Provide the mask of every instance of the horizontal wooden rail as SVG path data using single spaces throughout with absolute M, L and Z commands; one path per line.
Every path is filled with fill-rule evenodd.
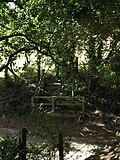
M 65 98 L 72 99 L 77 99 L 75 98 L 79 99 L 83 99 L 85 97 L 81 96 L 73 96 L 75 97 L 67 96 L 34 96 L 33 98 L 37 99 L 41 98 L 42 99 L 46 99 L 44 98 L 49 99 L 55 98 L 58 99 L 62 98 L 60 99 L 67 99 Z
M 61 102 L 63 103 L 55 103 L 55 105 L 60 106 L 74 106 L 72 105 L 76 106 L 80 106 L 81 103 L 65 103 Z M 51 106 L 53 104 L 49 103 L 38 103 L 42 106 Z
M 84 111 L 84 97 L 78 96 L 73 97 L 67 96 L 34 96 L 32 99 L 32 101 L 33 105 L 37 103 L 41 105 L 39 106 L 52 106 L 52 111 L 54 111 L 56 106 L 80 106 L 82 110 L 83 113 Z M 51 100 L 51 102 L 35 102 L 36 98 L 37 100 L 40 99 L 44 99 Z

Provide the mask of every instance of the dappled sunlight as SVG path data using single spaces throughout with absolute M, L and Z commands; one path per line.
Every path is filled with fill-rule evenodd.
M 93 149 L 97 149 L 99 147 L 96 145 L 90 145 L 89 143 L 89 145 L 85 143 L 82 143 L 72 142 L 71 146 L 73 149 L 73 151 L 70 151 L 69 154 L 66 155 L 66 158 L 70 160 L 85 160 L 85 158 L 87 158 L 95 153 L 92 152 Z
M 17 7 L 14 2 L 8 2 L 7 5 L 10 9 L 15 9 Z
M 4 72 L 0 72 L 0 78 L 3 78 L 4 76 Z
M 107 151 L 109 150 L 111 145 L 116 142 L 115 133 L 115 129 L 109 126 L 108 128 L 104 123 L 102 126 L 102 123 L 98 121 L 98 116 L 96 119 L 92 119 L 91 115 L 90 117 L 91 117 L 88 121 L 83 124 L 77 123 L 77 120 L 72 118 L 69 119 L 61 122 L 60 118 L 56 120 L 56 117 L 50 117 L 54 119 L 53 120 L 51 119 L 48 124 L 42 121 L 42 123 L 37 121 L 35 124 L 31 121 L 32 122 L 29 121 L 25 122 L 25 120 L 18 117 L 14 118 L 12 116 L 9 120 L 8 118 L 2 119 L 1 124 L 1 133 L 11 133 L 12 136 L 15 132 L 17 135 L 18 131 L 18 128 L 26 127 L 29 130 L 33 132 L 33 130 L 37 131 L 37 130 L 41 133 L 45 132 L 45 134 L 49 133 L 49 129 L 52 128 L 59 127 L 63 127 L 64 128 L 65 136 L 67 130 L 68 137 L 71 136 L 70 143 L 70 148 L 71 148 L 67 154 L 66 153 L 65 160 L 84 160 L 89 157 L 94 156 L 95 152 L 102 151 L 106 149 Z M 30 133 L 27 138 L 27 144 L 32 142 L 35 143 L 40 143 L 44 141 L 45 140 L 41 137 L 33 136 L 32 137 Z M 15 129 L 9 129 L 7 128 L 12 128 L 11 127 Z M 110 154 L 112 154 L 113 157 L 112 150 Z M 50 118 L 47 118 L 47 122 L 48 120 Z
M 99 123 L 94 122 L 94 124 L 98 126 L 103 127 L 106 125 L 102 123 L 97 122 Z
M 3 135 L 9 134 L 13 138 L 19 135 L 17 148 L 12 146 L 8 151 L 4 152 L 5 158 L 0 152 L 0 158 L 4 159 L 16 159 L 16 155 L 20 157 L 36 154 L 34 159 L 48 159 L 55 160 L 59 159 L 70 160 L 120 160 L 120 143 L 120 116 L 120 91 L 119 87 L 120 81 L 120 56 L 119 52 L 120 46 L 120 23 L 119 19 L 120 15 L 120 0 L 110 1 L 101 1 L 97 0 L 93 1 L 77 1 L 73 0 L 65 1 L 51 1 L 51 3 L 47 0 L 16 0 L 12 1 L 3 1 L 0 5 L 0 140 Z M 43 145 L 41 154 L 39 148 L 36 153 L 35 145 Z M 28 153 L 28 145 L 31 143 L 36 143 Z M 8 156 L 10 151 L 14 151 L 10 157 Z M 57 158 L 53 158 L 57 152 Z M 15 156 L 15 158 L 10 158 Z M 32 159 L 31 157 L 27 158 Z

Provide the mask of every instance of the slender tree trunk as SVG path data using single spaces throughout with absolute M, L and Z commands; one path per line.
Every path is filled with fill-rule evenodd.
M 38 55 L 37 60 L 37 64 L 38 68 L 37 72 L 38 82 L 39 84 L 40 79 L 40 75 L 41 77 L 40 72 L 41 68 L 40 63 L 41 65 L 41 59 L 40 55 Z

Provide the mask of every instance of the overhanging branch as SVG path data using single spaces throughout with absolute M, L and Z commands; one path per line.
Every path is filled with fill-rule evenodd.
M 25 51 L 23 52 L 28 52 L 32 50 L 36 50 L 37 51 L 43 55 L 50 57 L 51 57 L 52 60 L 56 63 L 60 65 L 56 60 L 55 61 L 54 55 L 53 55 L 48 52 L 47 51 L 38 49 L 38 47 L 33 47 L 31 48 L 21 48 L 19 49 L 9 56 L 7 63 L 1 66 L 0 68 L 0 72 L 4 70 L 4 69 L 8 67 L 12 60 L 14 56 L 15 56 L 19 53 Z
M 6 39 L 8 40 L 9 38 L 18 37 L 24 37 L 35 46 L 31 48 L 21 48 L 19 49 L 9 56 L 7 63 L 1 66 L 0 68 L 0 72 L 2 71 L 9 66 L 10 62 L 11 62 L 13 57 L 19 53 L 23 51 L 28 52 L 31 50 L 36 50 L 43 55 L 50 57 L 55 63 L 61 66 L 65 66 L 63 67 L 70 69 L 64 64 L 59 63 L 61 62 L 56 61 L 55 56 L 55 54 L 51 53 L 50 46 L 50 44 L 44 41 L 39 42 L 35 42 L 32 38 L 27 35 L 20 33 L 17 33 L 13 34 L 0 37 L 0 41 L 6 40 Z M 42 49 L 39 49 L 40 48 Z
M 46 48 L 48 48 L 49 45 L 50 44 L 44 41 L 36 42 L 29 36 L 21 33 L 15 33 L 17 34 L 13 34 L 0 37 L 0 41 L 2 41 L 10 38 L 17 37 L 24 37 L 29 41 L 38 47 L 38 46 Z
M 35 47 L 31 48 L 21 48 L 9 56 L 7 63 L 1 66 L 0 69 L 0 73 L 2 71 L 9 66 L 10 62 L 11 62 L 13 57 L 17 55 L 19 53 L 23 51 L 27 52 L 31 50 L 35 50 L 37 48 Z

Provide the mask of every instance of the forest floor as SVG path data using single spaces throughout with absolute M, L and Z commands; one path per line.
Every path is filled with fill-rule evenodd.
M 89 160 L 120 160 L 120 143 L 118 143 L 116 136 L 117 131 L 119 131 L 120 126 L 117 125 L 112 123 L 98 111 L 95 112 L 91 112 L 86 114 L 78 121 L 78 117 L 74 116 L 68 117 L 70 118 L 66 117 L 52 116 L 54 117 L 48 116 L 43 116 L 43 114 L 42 114 L 37 117 L 36 115 L 37 113 L 31 116 L 31 115 L 25 117 L 23 116 L 16 116 L 18 115 L 10 116 L 3 116 L 0 120 L 0 135 L 2 135 L 8 133 L 12 135 L 17 135 L 18 131 L 25 127 L 27 130 L 32 131 L 30 132 L 36 131 L 40 133 L 45 133 L 45 136 L 50 135 L 59 134 L 59 131 L 62 131 L 65 137 L 69 137 L 71 142 L 71 146 L 75 148 L 68 154 L 67 153 L 66 159 L 71 160 L 84 160 L 89 157 Z M 33 142 L 38 141 L 38 139 L 32 139 L 32 140 Z M 31 139 L 30 137 L 28 141 L 31 140 Z M 93 154 L 96 153 L 96 155 Z

